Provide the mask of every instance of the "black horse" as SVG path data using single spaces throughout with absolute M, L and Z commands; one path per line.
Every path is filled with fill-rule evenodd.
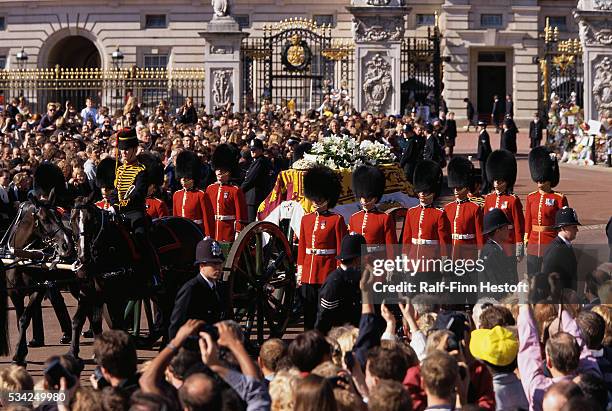
M 127 226 L 119 217 L 99 208 L 92 201 L 92 197 L 77 198 L 71 214 L 70 224 L 75 237 L 77 253 L 77 276 L 88 280 L 89 286 L 81 289 L 83 294 L 73 320 L 73 332 L 70 352 L 78 357 L 79 349 L 79 337 L 87 314 L 91 312 L 93 305 L 105 303 L 113 328 L 124 328 L 124 311 L 127 301 L 145 298 L 150 298 L 157 304 L 160 316 L 157 323 L 157 331 L 165 335 L 169 324 L 169 320 L 176 293 L 181 285 L 194 275 L 195 248 L 198 242 L 204 238 L 200 228 L 190 220 L 179 217 L 169 217 L 153 220 L 149 235 L 152 243 L 157 252 L 161 274 L 161 284 L 156 284 L 147 268 L 150 264 L 143 260 Z
M 71 233 L 66 229 L 61 220 L 61 216 L 54 204 L 54 196 L 53 191 L 48 200 L 42 201 L 32 195 L 28 200 L 20 205 L 16 218 L 2 240 L 2 246 L 24 264 L 13 263 L 8 267 L 3 266 L 0 270 L 0 314 L 3 318 L 0 322 L 0 326 L 6 324 L 8 312 L 7 293 L 15 307 L 19 332 L 19 338 L 13 359 L 15 363 L 25 365 L 25 359 L 28 351 L 26 341 L 26 332 L 32 317 L 33 311 L 42 301 L 50 283 L 63 280 L 70 281 L 73 275 L 53 269 L 53 265 L 70 259 L 74 254 L 74 244 Z M 0 336 L 0 354 L 8 355 L 9 336 L 7 328 Z M 52 265 L 41 269 L 40 262 Z M 28 305 L 24 305 L 25 296 L 29 296 Z

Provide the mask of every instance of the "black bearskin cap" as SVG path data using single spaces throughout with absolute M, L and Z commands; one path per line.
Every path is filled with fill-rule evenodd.
M 106 157 L 100 161 L 96 169 L 96 176 L 95 181 L 96 185 L 100 188 L 105 188 L 112 189 L 114 188 L 116 160 L 111 157 Z
M 531 150 L 529 154 L 529 164 L 531 177 L 534 182 L 543 182 L 548 181 L 551 183 L 551 187 L 555 187 L 559 182 L 560 176 L 558 163 L 555 154 L 542 145 Z
M 448 165 L 448 184 L 449 188 L 459 188 L 466 187 L 468 188 L 472 186 L 473 165 L 469 159 L 458 156 L 451 159 Z
M 201 164 L 196 152 L 186 150 L 181 152 L 177 155 L 176 162 L 175 173 L 176 171 L 176 179 L 180 181 L 183 178 L 189 179 L 193 179 L 195 184 L 197 185 L 200 179 L 201 169 Z
M 37 167 L 34 174 L 33 185 L 35 194 L 39 197 L 41 196 L 48 197 L 53 189 L 56 197 L 63 198 L 67 191 L 65 178 L 60 168 L 55 164 L 48 162 L 44 162 Z
M 491 182 L 498 180 L 502 180 L 507 183 L 509 192 L 513 188 L 516 181 L 517 173 L 517 165 L 515 156 L 510 151 L 504 150 L 494 150 L 489 156 L 486 163 L 486 171 L 487 179 Z
M 147 176 L 148 184 L 153 184 L 156 186 L 162 186 L 164 179 L 164 167 L 160 157 L 152 153 L 148 152 L 143 152 L 137 156 L 137 159 L 141 164 L 145 166 L 145 172 Z
M 357 199 L 362 198 L 376 198 L 380 200 L 384 194 L 385 184 L 385 175 L 376 167 L 363 165 L 354 170 L 352 176 L 352 186 L 354 194 Z
M 324 166 L 317 166 L 306 171 L 303 179 L 304 193 L 305 197 L 311 200 L 328 200 L 328 209 L 332 209 L 337 203 L 341 190 L 341 184 L 338 175 L 328 167 Z
M 219 169 L 232 171 L 236 168 L 238 163 L 237 158 L 236 152 L 233 147 L 228 144 L 219 144 L 215 149 L 212 155 L 212 166 L 215 170 Z
M 414 186 L 414 190 L 416 193 L 423 192 L 429 192 L 433 193 L 437 196 L 440 192 L 443 178 L 442 171 L 438 163 L 430 160 L 423 160 L 416 165 L 413 178 Z

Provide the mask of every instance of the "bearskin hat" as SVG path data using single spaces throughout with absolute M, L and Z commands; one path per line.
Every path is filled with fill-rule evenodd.
M 470 160 L 464 157 L 456 156 L 451 159 L 448 165 L 448 184 L 449 188 L 471 187 L 471 183 L 473 171 L 473 165 Z
M 429 192 L 433 193 L 437 196 L 440 192 L 443 178 L 442 171 L 438 163 L 430 160 L 423 160 L 416 165 L 413 178 L 414 186 L 414 190 L 416 193 L 423 192 Z
M 212 166 L 215 170 L 219 169 L 232 171 L 236 168 L 238 163 L 237 160 L 236 152 L 233 147 L 228 144 L 219 144 L 215 149 L 212 155 Z
M 509 151 L 501 149 L 493 151 L 489 156 L 486 163 L 486 171 L 487 179 L 492 182 L 496 180 L 502 180 L 506 182 L 510 191 L 513 188 L 516 181 L 517 173 L 517 165 L 515 156 Z
M 160 157 L 152 153 L 148 152 L 143 152 L 138 155 L 137 159 L 141 164 L 145 166 L 145 172 L 147 176 L 148 184 L 152 184 L 156 186 L 162 186 L 164 179 L 164 167 Z
M 200 179 L 201 168 L 201 164 L 196 152 L 186 150 L 181 152 L 177 155 L 176 162 L 175 173 L 176 171 L 176 179 L 180 181 L 183 178 L 189 179 L 193 179 L 196 185 Z
M 376 167 L 362 165 L 355 170 L 352 175 L 352 186 L 354 194 L 357 199 L 362 198 L 376 198 L 380 200 L 384 194 L 385 184 L 385 175 Z
M 106 157 L 100 161 L 96 169 L 96 176 L 95 181 L 96 185 L 100 188 L 104 188 L 113 189 L 114 187 L 115 176 L 116 168 L 116 160 L 111 157 Z
M 33 181 L 34 191 L 37 196 L 41 196 L 48 197 L 53 189 L 56 197 L 62 197 L 67 191 L 65 178 L 60 168 L 55 164 L 48 162 L 44 162 L 36 168 Z
M 560 176 L 558 163 L 555 154 L 542 145 L 531 150 L 529 154 L 529 164 L 531 177 L 534 182 L 543 182 L 548 181 L 551 183 L 551 187 L 555 187 L 559 182 Z
M 335 207 L 341 191 L 341 184 L 338 175 L 328 167 L 324 166 L 317 166 L 307 170 L 303 178 L 304 192 L 305 197 L 311 200 L 327 200 L 329 209 Z

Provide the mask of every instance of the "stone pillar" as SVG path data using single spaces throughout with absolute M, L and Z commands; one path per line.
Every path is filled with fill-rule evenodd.
M 612 112 L 612 0 L 580 0 L 577 9 L 574 14 L 579 24 L 581 42 L 583 49 L 584 79 L 583 91 L 584 100 L 585 120 L 597 120 L 608 111 Z M 607 113 L 604 117 L 610 117 Z
M 234 111 L 242 111 L 242 68 L 240 51 L 242 39 L 248 34 L 241 31 L 238 23 L 230 15 L 220 16 L 215 15 L 211 21 L 206 25 L 205 31 L 199 33 L 206 41 L 204 57 L 205 81 L 205 101 L 207 112 L 214 112 L 215 107 L 224 106 L 228 103 L 234 103 Z
M 401 42 L 404 36 L 405 25 L 404 18 L 410 9 L 404 5 L 404 0 L 352 0 L 347 9 L 353 16 L 353 34 L 356 45 L 355 53 L 356 107 L 360 111 L 364 110 L 375 113 L 400 114 L 401 84 Z

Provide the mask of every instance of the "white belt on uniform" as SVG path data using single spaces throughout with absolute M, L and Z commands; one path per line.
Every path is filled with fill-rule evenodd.
M 203 220 L 199 219 L 201 220 L 191 220 L 195 223 L 198 224 L 202 224 L 203 222 Z
M 215 220 L 220 221 L 228 221 L 235 220 L 237 216 L 233 215 L 215 215 Z
M 477 235 L 473 234 L 452 234 L 452 239 L 457 240 L 464 240 L 475 239 Z
M 419 245 L 434 245 L 439 244 L 439 241 L 438 240 L 420 239 L 412 238 L 412 244 Z
M 384 251 L 386 250 L 386 247 L 383 245 L 376 245 L 374 246 L 367 246 L 366 248 L 368 253 Z
M 336 254 L 336 249 L 320 249 L 306 248 L 306 254 L 311 255 L 332 255 Z

